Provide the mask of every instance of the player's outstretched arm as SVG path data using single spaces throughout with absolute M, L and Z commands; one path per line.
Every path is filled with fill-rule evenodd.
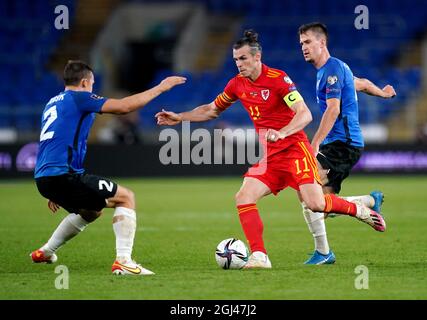
M 200 106 L 192 110 L 187 112 L 183 112 L 178 114 L 170 111 L 163 110 L 155 115 L 158 125 L 174 125 L 178 124 L 183 121 L 200 122 L 211 120 L 217 118 L 222 111 L 222 110 L 217 107 L 213 101 L 211 103 Z
M 154 87 L 150 89 L 143 92 L 120 99 L 108 99 L 102 107 L 101 111 L 102 113 L 125 114 L 142 108 L 151 101 L 157 97 L 161 94 L 169 90 L 175 86 L 185 83 L 186 79 L 185 77 L 172 76 L 164 79 L 161 83 Z
M 385 98 L 392 98 L 397 95 L 396 94 L 395 90 L 392 85 L 387 85 L 382 89 L 378 87 L 369 80 L 365 78 L 360 78 L 354 77 L 354 82 L 356 91 L 360 91 L 370 95 Z

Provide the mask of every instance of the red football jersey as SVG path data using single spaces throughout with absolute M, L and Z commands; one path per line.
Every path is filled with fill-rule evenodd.
M 231 106 L 237 99 L 240 99 L 244 107 L 253 121 L 255 128 L 258 133 L 263 129 L 272 129 L 279 130 L 285 126 L 291 121 L 295 114 L 290 107 L 294 101 L 303 100 L 296 89 L 295 85 L 285 72 L 277 69 L 273 69 L 263 64 L 260 76 L 254 81 L 238 75 L 230 80 L 224 90 L 215 100 L 215 105 L 220 109 L 224 110 Z M 280 151 L 297 142 L 308 141 L 305 131 L 301 130 L 283 139 L 267 143 L 267 150 L 269 156 Z M 265 143 L 265 137 L 260 135 L 260 141 Z

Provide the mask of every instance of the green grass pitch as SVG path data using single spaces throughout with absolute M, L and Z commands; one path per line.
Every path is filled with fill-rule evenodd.
M 112 209 L 106 209 L 101 217 L 58 251 L 58 262 L 54 265 L 32 264 L 28 254 L 45 242 L 64 215 L 64 209 L 54 216 L 48 211 L 46 202 L 37 192 L 32 180 L 1 181 L 0 221 L 0 299 L 196 299 L 278 299 L 427 299 L 427 214 L 425 208 L 427 177 L 387 176 L 351 176 L 344 184 L 342 195 L 364 194 L 375 189 L 382 189 L 386 196 L 383 210 L 388 226 L 386 233 L 376 232 L 367 225 L 349 217 L 340 217 L 326 220 L 329 242 L 337 257 L 335 265 L 319 266 L 306 266 L 302 264 L 313 250 L 313 241 L 305 223 L 294 191 L 289 188 L 277 196 L 269 196 L 258 203 L 264 223 L 264 238 L 273 266 L 272 270 L 221 270 L 216 264 L 214 256 L 215 247 L 222 240 L 229 237 L 244 239 L 234 204 L 234 195 L 241 185 L 241 178 L 153 179 L 116 179 L 117 182 L 134 190 L 137 198 L 138 227 L 134 248 L 134 258 L 144 266 L 157 273 L 153 277 L 118 277 L 111 274 L 111 265 L 115 256 L 115 242 L 112 227 Z M 55 289 L 55 268 L 63 264 L 69 269 L 69 289 Z M 368 289 L 355 289 L 356 276 L 355 268 L 361 264 L 368 268 Z

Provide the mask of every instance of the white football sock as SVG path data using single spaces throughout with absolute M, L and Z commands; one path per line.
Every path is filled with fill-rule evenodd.
M 133 246 L 136 228 L 136 214 L 134 210 L 128 208 L 122 207 L 116 207 L 113 217 L 113 228 L 116 238 L 116 252 L 117 260 L 121 263 L 131 261 L 132 250 Z
M 350 202 L 362 204 L 372 209 L 375 204 L 375 201 L 373 197 L 369 195 L 363 195 L 361 196 L 356 196 L 344 197 L 342 198 Z
M 314 212 L 308 208 L 306 206 L 304 202 L 301 203 L 303 210 L 303 215 L 309 229 L 313 236 L 315 244 L 315 250 L 319 251 L 322 254 L 328 254 L 330 250 L 328 243 L 325 224 L 324 219 L 324 212 Z
M 47 256 L 51 255 L 69 240 L 76 236 L 79 233 L 88 225 L 88 222 L 81 217 L 81 216 L 77 214 L 71 213 L 63 219 L 54 232 L 51 237 L 48 241 L 41 249 Z

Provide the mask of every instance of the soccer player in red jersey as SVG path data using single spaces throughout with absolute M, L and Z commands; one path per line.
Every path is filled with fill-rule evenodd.
M 324 220 L 324 212 L 335 212 L 353 216 L 375 227 L 376 223 L 380 223 L 385 230 L 385 223 L 380 216 L 363 205 L 349 202 L 335 195 L 324 197 L 312 148 L 303 129 L 312 119 L 312 115 L 292 81 L 284 71 L 271 68 L 261 62 L 261 47 L 258 41 L 258 34 L 251 30 L 244 31 L 244 36 L 233 45 L 233 55 L 239 74 L 230 80 L 222 93 L 211 103 L 202 105 L 190 111 L 177 114 L 164 110 L 156 114 L 158 125 L 174 125 L 184 121 L 200 122 L 215 119 L 239 98 L 253 122 L 264 148 L 264 155 L 262 160 L 248 170 L 244 177 L 243 183 L 235 198 L 240 221 L 252 253 L 245 268 L 271 268 L 271 263 L 267 255 L 263 239 L 263 224 L 256 205 L 257 201 L 272 193 L 276 195 L 283 189 L 289 186 L 297 190 L 299 199 L 313 212 L 306 219 L 309 229 L 315 238 L 316 248 L 312 257 L 305 262 L 309 264 L 330 264 L 335 262 L 335 256 L 329 248 Z

